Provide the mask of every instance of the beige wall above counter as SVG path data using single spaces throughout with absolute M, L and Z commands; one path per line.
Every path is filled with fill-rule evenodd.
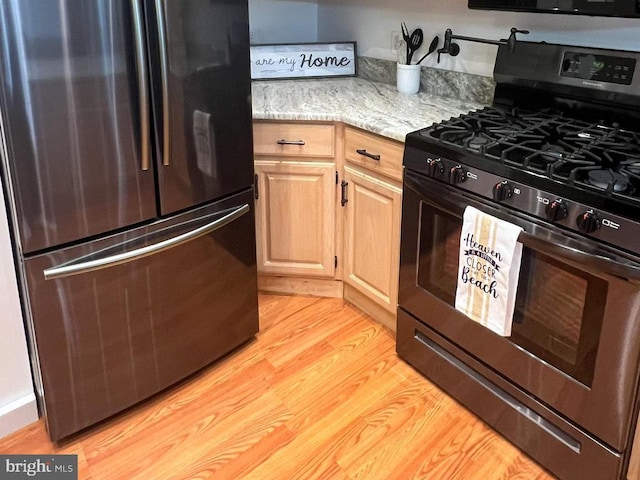
M 397 53 L 391 50 L 392 31 L 400 31 L 400 22 L 405 21 L 410 29 L 422 27 L 426 39 L 416 54 L 418 58 L 428 50 L 429 40 L 439 34 L 441 47 L 445 28 L 451 28 L 455 34 L 490 39 L 506 38 L 511 26 L 531 30 L 529 36 L 522 36 L 522 40 L 638 51 L 640 47 L 640 24 L 636 18 L 617 18 L 534 13 L 472 10 L 467 8 L 467 1 L 430 0 L 429 2 L 413 0 L 272 0 L 250 0 L 252 41 L 256 43 L 357 41 L 359 55 L 396 61 Z M 436 55 L 432 55 L 423 62 L 424 66 L 491 77 L 497 49 L 494 45 L 460 41 L 461 53 L 456 58 L 445 54 L 438 64 Z
M 370 81 L 356 77 L 350 78 L 268 81 L 253 81 L 252 86 L 253 119 L 268 120 L 330 121 L 342 122 L 391 139 L 403 142 L 407 133 L 429 126 L 433 123 L 484 106 L 478 103 L 424 93 L 409 95 L 400 94 L 394 86 Z

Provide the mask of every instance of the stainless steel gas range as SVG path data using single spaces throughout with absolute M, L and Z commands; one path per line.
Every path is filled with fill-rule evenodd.
M 506 46 L 499 47 L 494 74 L 497 86 L 493 105 L 409 134 L 406 139 L 397 343 L 397 354 L 561 479 L 622 479 L 628 472 L 637 420 L 640 353 L 640 53 L 538 43 L 520 42 L 512 53 Z M 454 309 L 463 211 L 468 205 L 524 228 L 519 238 L 523 248 L 511 335 L 503 338 Z

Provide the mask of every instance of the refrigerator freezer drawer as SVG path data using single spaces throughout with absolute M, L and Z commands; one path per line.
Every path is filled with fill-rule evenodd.
M 50 435 L 56 441 L 112 415 L 169 386 L 224 355 L 253 336 L 258 330 L 254 221 L 252 190 L 222 202 L 145 227 L 79 246 L 31 258 L 26 261 L 31 303 L 32 318 L 43 385 L 45 414 Z M 64 275 L 50 275 L 54 267 L 61 267 Z M 73 268 L 96 264 L 100 268 Z M 47 269 L 51 280 L 44 279 Z M 120 261 L 100 262 L 115 258 Z

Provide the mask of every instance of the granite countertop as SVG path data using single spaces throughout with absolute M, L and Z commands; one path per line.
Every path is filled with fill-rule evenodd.
M 479 103 L 425 93 L 410 95 L 400 94 L 393 85 L 375 82 L 356 77 L 351 78 L 262 81 L 252 81 L 253 119 L 294 120 L 339 121 L 399 141 L 404 141 L 406 134 L 412 131 L 429 126 L 433 123 L 485 106 Z

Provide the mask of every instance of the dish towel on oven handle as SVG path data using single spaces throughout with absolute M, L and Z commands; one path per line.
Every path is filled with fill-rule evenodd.
M 470 318 L 502 336 L 510 337 L 515 304 L 515 300 L 522 253 L 522 244 L 518 242 L 518 236 L 523 230 L 522 228 L 487 214 L 471 206 L 467 206 L 464 212 L 460 246 L 455 308 L 465 314 Z

